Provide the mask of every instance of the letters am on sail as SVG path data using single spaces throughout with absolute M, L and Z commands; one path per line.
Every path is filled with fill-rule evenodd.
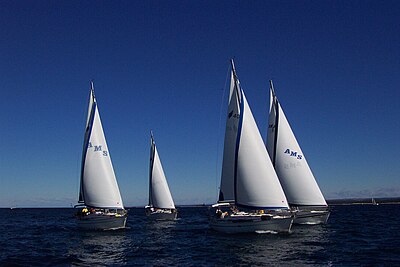
M 108 156 L 108 152 L 107 150 L 103 150 L 102 147 L 102 145 L 92 145 L 92 144 L 90 141 L 88 144 L 88 150 L 92 149 L 93 147 L 93 152 L 101 152 L 99 153 L 103 155 L 101 156 Z

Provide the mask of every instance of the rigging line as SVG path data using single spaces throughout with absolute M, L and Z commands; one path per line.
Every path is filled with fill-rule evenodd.
M 231 67 L 229 65 L 228 67 L 225 82 L 223 87 L 222 90 L 223 91 L 221 97 L 220 109 L 219 120 L 218 128 L 217 141 L 217 151 L 215 175 L 215 181 L 216 195 L 216 199 L 220 198 L 219 197 L 218 184 L 218 177 L 219 163 L 218 165 L 219 160 L 220 142 L 221 127 L 222 115 L 224 103 L 225 95 L 227 90 L 226 89 L 227 82 L 229 77 Z

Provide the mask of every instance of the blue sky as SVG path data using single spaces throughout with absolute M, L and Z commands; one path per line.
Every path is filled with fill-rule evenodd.
M 100 1 L 0 1 L 0 143 L 2 152 L 0 158 L 0 206 L 66 206 L 77 203 L 80 167 L 90 79 L 93 79 L 104 129 L 125 206 L 147 204 L 150 132 L 152 128 L 173 196 L 177 204 L 208 203 L 216 200 L 220 176 L 227 95 L 229 59 L 234 57 L 238 75 L 262 135 L 266 135 L 268 102 L 268 80 L 273 79 L 276 91 L 294 132 L 326 198 L 400 196 L 400 104 L 400 2 L 395 1 Z

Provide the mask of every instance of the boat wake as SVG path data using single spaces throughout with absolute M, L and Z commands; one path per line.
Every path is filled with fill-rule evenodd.
M 300 224 L 304 225 L 317 225 L 321 223 L 318 222 L 305 222 Z
M 257 234 L 278 234 L 278 232 L 269 230 L 259 230 L 255 231 Z
M 125 230 L 128 228 L 124 227 L 118 227 L 114 228 L 102 229 L 102 231 L 114 231 Z

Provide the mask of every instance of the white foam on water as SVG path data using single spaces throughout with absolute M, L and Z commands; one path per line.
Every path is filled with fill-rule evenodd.
M 269 230 L 259 230 L 255 231 L 257 234 L 278 234 L 278 232 Z

